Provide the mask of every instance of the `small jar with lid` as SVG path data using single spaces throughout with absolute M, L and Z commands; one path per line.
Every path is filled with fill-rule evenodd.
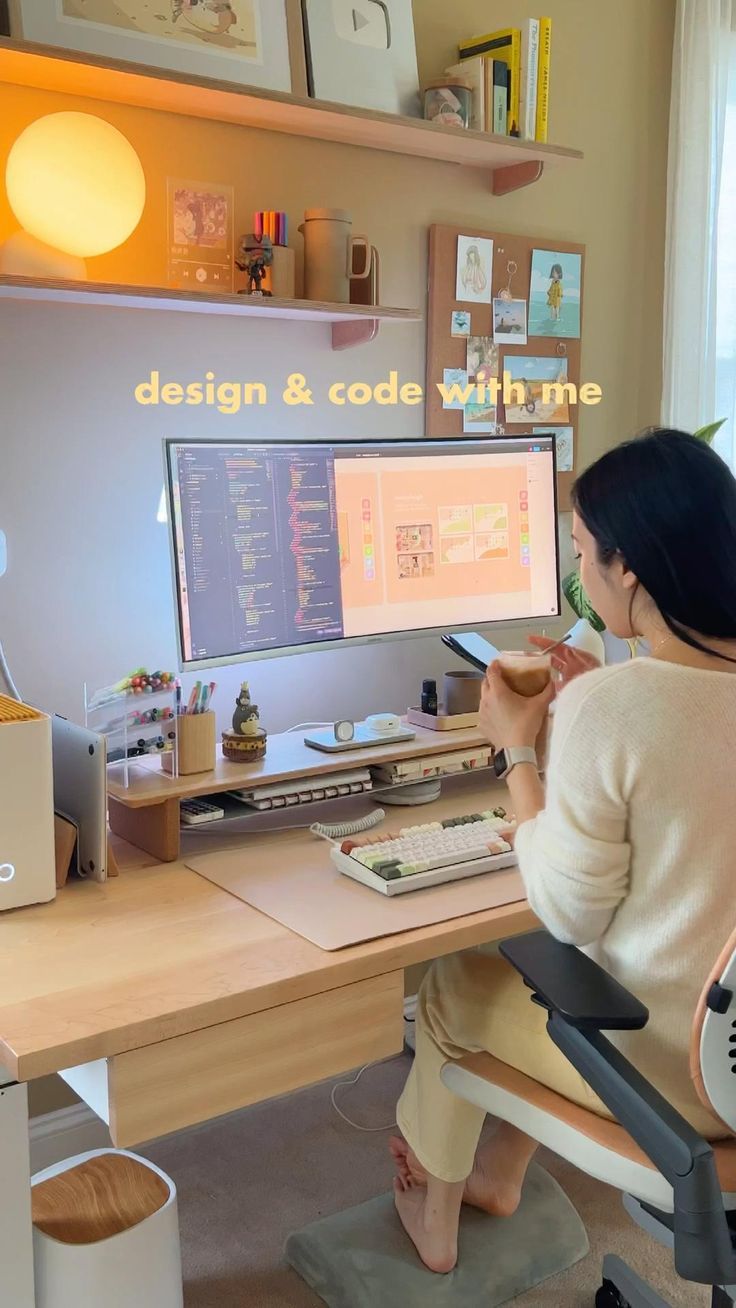
M 449 126 L 469 128 L 472 117 L 472 82 L 458 77 L 447 77 L 430 82 L 424 89 L 424 116 L 426 120 Z

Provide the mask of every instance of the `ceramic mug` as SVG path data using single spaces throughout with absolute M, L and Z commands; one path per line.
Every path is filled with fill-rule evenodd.
M 444 703 L 445 713 L 449 716 L 477 713 L 480 707 L 481 692 L 484 676 L 480 671 L 462 671 L 446 672 L 444 679 Z

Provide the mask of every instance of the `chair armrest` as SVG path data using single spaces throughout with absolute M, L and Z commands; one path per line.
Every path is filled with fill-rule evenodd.
M 724 1209 L 723 1198 L 712 1148 L 663 1096 L 599 1030 L 574 1026 L 553 1011 L 546 1024 L 549 1036 L 674 1189 L 674 1250 L 676 1270 L 683 1279 L 706 1285 L 733 1283 L 736 1278 L 736 1261 Z
M 500 946 L 501 955 L 514 966 L 534 993 L 538 1002 L 550 1012 L 556 1013 L 572 1026 L 584 1029 L 608 1030 L 643 1029 L 649 1018 L 648 1009 L 594 961 L 573 946 L 561 943 L 543 929 L 504 941 Z

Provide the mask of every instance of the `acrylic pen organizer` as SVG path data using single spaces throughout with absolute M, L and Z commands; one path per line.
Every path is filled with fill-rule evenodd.
M 155 688 L 131 688 L 122 690 L 117 686 L 105 688 L 92 694 L 84 686 L 85 724 L 88 729 L 105 736 L 108 767 L 115 767 L 117 778 L 127 787 L 129 783 L 129 769 L 147 761 L 152 757 L 160 756 L 172 759 L 172 774 L 177 776 L 176 718 L 176 690 L 173 680 Z

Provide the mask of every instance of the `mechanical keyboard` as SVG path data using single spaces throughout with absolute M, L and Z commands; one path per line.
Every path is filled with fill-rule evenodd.
M 490 811 L 409 827 L 378 837 L 347 839 L 332 848 L 331 856 L 340 872 L 385 895 L 396 895 L 517 865 L 517 858 L 511 845 L 516 825 L 498 810 Z

